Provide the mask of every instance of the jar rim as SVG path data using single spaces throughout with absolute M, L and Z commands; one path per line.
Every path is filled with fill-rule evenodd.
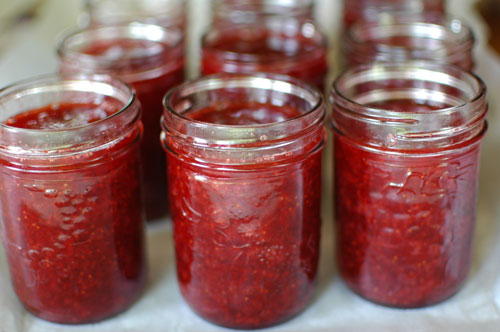
M 169 111 L 170 113 L 183 120 L 215 128 L 247 128 L 251 127 L 258 128 L 270 128 L 279 124 L 285 124 L 300 119 L 308 114 L 313 113 L 323 105 L 323 98 L 319 89 L 303 81 L 286 75 L 270 73 L 255 73 L 251 74 L 233 73 L 219 73 L 217 74 L 207 75 L 191 81 L 187 81 L 173 88 L 167 92 L 163 99 L 163 103 L 164 109 Z M 302 95 L 306 93 L 316 100 L 309 111 L 305 112 L 298 116 L 293 118 L 278 122 L 248 125 L 233 125 L 215 124 L 192 119 L 177 112 L 170 104 L 170 100 L 174 94 L 179 93 L 184 89 L 191 91 L 197 87 L 206 90 L 212 90 L 229 87 L 234 88 L 252 88 L 265 89 L 265 86 L 276 85 L 275 83 L 279 84 L 283 84 L 281 93 L 286 91 L 285 86 L 294 86 L 302 90 Z
M 454 109 L 463 108 L 465 105 L 474 103 L 485 98 L 487 87 L 480 77 L 472 72 L 464 70 L 458 67 L 453 65 L 433 63 L 426 61 L 411 61 L 402 63 L 378 63 L 358 65 L 347 69 L 338 76 L 333 83 L 331 92 L 342 99 L 345 103 L 354 106 L 354 109 L 358 110 L 361 108 L 372 110 L 379 113 L 396 114 L 400 113 L 409 114 L 421 114 L 421 112 L 417 113 L 409 112 L 399 112 L 382 108 L 372 107 L 368 107 L 361 103 L 355 101 L 346 96 L 338 86 L 347 77 L 356 73 L 365 73 L 362 78 L 368 78 L 371 70 L 373 72 L 373 77 L 377 78 L 377 71 L 384 70 L 401 70 L 408 69 L 414 72 L 415 75 L 433 71 L 442 73 L 446 69 L 459 72 L 466 77 L 468 81 L 477 83 L 476 89 L 477 93 L 466 102 L 459 105 L 451 106 L 432 111 L 433 114 L 440 113 L 447 113 Z M 358 81 L 354 79 L 354 84 Z M 440 77 L 443 79 L 446 77 Z
M 370 0 L 369 3 L 374 3 L 374 6 L 381 6 L 385 5 L 389 6 L 398 5 L 405 5 L 406 7 L 413 8 L 418 8 L 419 3 L 423 3 L 423 5 L 436 5 L 436 7 L 440 8 L 443 4 L 446 1 L 440 0 L 415 0 L 411 1 L 396 2 L 392 0 Z M 349 5 L 358 7 L 365 6 L 365 2 L 364 4 L 363 1 L 346 1 Z
M 346 33 L 345 42 L 345 47 L 353 52 L 360 52 L 364 54 L 376 53 L 380 55 L 391 56 L 388 60 L 392 59 L 396 56 L 406 54 L 410 51 L 419 53 L 417 57 L 435 61 L 434 57 L 437 55 L 447 56 L 448 58 L 461 57 L 467 54 L 466 50 L 472 49 L 475 39 L 472 29 L 461 19 L 453 16 L 437 17 L 430 15 L 423 14 L 419 15 L 410 15 L 403 13 L 394 13 L 386 15 L 384 20 L 374 21 L 359 21 L 350 26 Z M 412 39 L 427 38 L 439 41 L 450 41 L 451 38 L 453 42 L 437 48 L 421 47 L 412 47 L 393 45 L 389 42 L 377 43 L 379 42 L 371 42 L 372 37 L 376 40 L 382 38 L 392 38 L 395 37 L 407 37 Z M 365 33 L 368 37 L 364 38 L 361 36 Z
M 226 14 L 229 10 L 248 11 L 254 11 L 258 9 L 260 11 L 264 14 L 270 14 L 285 15 L 292 16 L 304 14 L 310 12 L 313 8 L 315 4 L 314 0 L 240 0 L 230 0 L 228 4 L 228 0 L 212 0 L 212 8 L 216 9 L 218 13 Z M 283 12 L 283 9 L 287 9 L 288 11 Z
M 486 124 L 485 116 L 487 111 L 486 96 L 486 85 L 477 75 L 455 66 L 422 61 L 414 61 L 403 63 L 376 63 L 356 66 L 347 70 L 337 78 L 332 86 L 330 96 L 333 107 L 331 123 L 336 132 L 349 136 L 352 126 L 351 121 L 358 123 L 371 133 L 369 137 L 360 133 L 358 139 L 366 140 L 367 144 L 397 151 L 419 149 L 446 149 L 470 141 L 484 133 Z M 377 106 L 376 102 L 392 101 L 396 100 L 431 101 L 441 106 L 419 108 L 415 111 L 402 108 Z M 357 99 L 348 95 L 349 90 L 361 84 L 368 84 L 362 93 L 352 89 L 352 93 L 358 93 Z M 381 86 L 375 86 L 376 82 L 381 82 Z M 391 88 L 384 88 L 388 83 Z M 439 89 L 432 85 L 443 87 Z M 391 87 L 391 81 L 395 83 Z M 407 82 L 408 86 L 402 83 Z
M 47 156 L 47 152 L 53 156 L 85 150 L 90 150 L 103 143 L 100 139 L 104 139 L 106 143 L 110 143 L 129 132 L 140 119 L 141 113 L 136 94 L 134 89 L 126 83 L 109 75 L 95 74 L 61 74 L 57 73 L 42 75 L 15 82 L 0 90 L 0 105 L 11 100 L 19 100 L 27 96 L 60 91 L 97 93 L 117 99 L 122 105 L 114 112 L 99 120 L 74 127 L 39 129 L 22 128 L 5 124 L 7 118 L 0 122 L 0 130 L 2 134 L 0 138 L 0 150 L 4 153 Z M 15 113 L 12 116 L 34 109 L 29 106 L 26 110 Z M 111 132 L 119 123 L 121 127 L 118 132 Z M 44 105 L 36 105 L 35 109 L 50 104 L 48 100 Z M 65 102 L 71 102 L 71 100 L 61 100 Z
M 129 23 L 122 23 L 110 25 L 99 25 L 71 31 L 64 35 L 59 41 L 57 45 L 57 54 L 62 59 L 69 59 L 78 62 L 80 67 L 84 64 L 91 66 L 97 64 L 99 70 L 103 71 L 110 70 L 115 66 L 124 63 L 151 58 L 171 53 L 177 49 L 182 50 L 184 42 L 183 32 L 180 28 L 174 27 L 170 27 L 166 28 L 155 24 L 150 24 L 135 22 Z M 75 49 L 83 44 L 88 40 L 92 41 L 101 40 L 106 40 L 118 38 L 129 40 L 139 40 L 148 41 L 168 46 L 168 50 L 163 50 L 159 53 L 148 55 L 141 54 L 135 57 L 109 58 L 109 56 L 88 54 Z M 139 73 L 155 72 L 158 68 L 147 68 Z M 170 66 L 168 62 L 161 66 Z M 119 75 L 126 76 L 127 72 Z
M 154 6 L 154 14 L 158 14 L 158 10 L 164 9 L 159 14 L 168 13 L 172 13 L 181 12 L 185 6 L 187 1 L 185 0 L 177 0 L 173 1 L 171 0 L 167 0 L 159 6 Z M 86 0 L 86 7 L 90 10 L 98 6 L 104 6 L 104 9 L 111 9 L 105 6 L 111 3 L 116 3 L 116 1 L 90 0 Z M 126 1 L 122 0 L 118 2 L 122 9 L 142 9 L 144 8 L 130 8 L 131 4 L 138 5 L 136 4 L 142 5 L 148 2 L 136 1 Z M 116 12 L 103 14 L 103 18 L 107 14 L 113 16 Z M 120 11 L 118 14 L 122 14 Z
M 259 164 L 263 166 L 280 161 L 290 162 L 300 156 L 315 151 L 324 144 L 324 130 L 325 106 L 322 94 L 317 88 L 297 79 L 280 74 L 262 73 L 247 74 L 235 73 L 222 73 L 203 77 L 183 84 L 169 91 L 163 99 L 164 110 L 161 122 L 162 128 L 161 139 L 165 149 L 179 155 L 186 155 L 185 151 L 189 151 L 189 158 L 199 162 L 229 166 Z M 269 103 L 278 107 L 294 101 L 287 98 L 294 98 L 301 106 L 293 105 L 301 114 L 283 121 L 245 125 L 236 125 L 220 124 L 194 120 L 183 113 L 212 106 L 214 101 L 226 100 L 230 103 L 245 100 L 258 103 Z M 235 93 L 232 97 L 223 97 L 213 94 L 214 99 L 207 99 L 211 91 Z M 201 96 L 200 100 L 203 105 L 195 105 L 197 96 Z
M 117 111 L 103 118 L 93 122 L 73 127 L 67 128 L 34 129 L 28 128 L 22 128 L 8 125 L 4 122 L 0 122 L 0 127 L 13 131 L 24 132 L 56 133 L 59 132 L 76 131 L 87 128 L 94 125 L 97 125 L 118 116 L 131 106 L 137 98 L 135 90 L 128 84 L 116 78 L 102 74 L 45 74 L 15 82 L 8 85 L 0 89 L 0 101 L 12 94 L 20 93 L 29 89 L 45 83 L 46 84 L 77 81 L 88 82 L 97 82 L 105 84 L 109 83 L 114 84 L 122 88 L 130 89 L 131 95 L 128 101 Z

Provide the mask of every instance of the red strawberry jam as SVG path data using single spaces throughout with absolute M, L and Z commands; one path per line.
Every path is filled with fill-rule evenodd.
M 144 285 L 145 267 L 142 208 L 140 196 L 139 141 L 141 131 L 140 122 L 127 127 L 116 127 L 113 122 L 123 118 L 127 112 L 116 113 L 125 106 L 123 102 L 107 96 L 96 103 L 81 103 L 63 102 L 25 111 L 13 116 L 4 122 L 2 145 L 9 138 L 8 131 L 30 135 L 30 139 L 48 143 L 33 144 L 33 151 L 22 145 L 11 151 L 0 149 L 0 196 L 2 220 L 2 238 L 8 261 L 14 290 L 25 307 L 34 314 L 49 321 L 71 324 L 95 322 L 125 310 L 138 298 Z M 127 107 L 135 109 L 137 122 L 138 105 L 135 101 Z M 106 132 L 112 126 L 118 133 Z M 73 139 L 74 143 L 64 144 L 66 139 Z M 57 148 L 45 147 L 53 143 Z
M 73 128 L 82 126 L 104 119 L 117 111 L 116 101 L 111 100 L 107 100 L 101 104 L 54 104 L 38 109 L 27 111 L 14 117 L 8 119 L 5 123 L 10 126 L 19 128 L 44 130 L 45 129 L 52 130 Z

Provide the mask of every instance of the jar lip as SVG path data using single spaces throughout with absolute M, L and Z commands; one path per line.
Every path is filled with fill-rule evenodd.
M 401 1 L 399 2 L 391 0 L 371 0 L 370 3 L 374 3 L 370 6 L 392 6 L 396 5 L 401 7 L 398 8 L 409 9 L 416 9 L 420 10 L 422 9 L 421 5 L 425 6 L 423 7 L 434 5 L 433 7 L 439 8 L 443 7 L 444 0 L 428 0 L 406 1 Z M 365 6 L 365 2 L 364 4 L 363 1 L 345 1 L 350 6 L 354 6 L 358 8 Z
M 134 10 L 136 15 L 143 16 L 147 15 L 148 13 L 157 15 L 159 10 L 159 14 L 170 14 L 181 13 L 186 5 L 186 0 L 178 0 L 174 1 L 170 0 L 164 1 L 159 7 L 158 5 L 151 9 L 152 11 L 154 8 L 154 12 L 149 12 L 149 8 L 145 6 L 133 8 L 133 5 L 142 5 L 146 3 L 142 1 L 124 1 L 122 0 L 118 2 L 120 5 L 122 10 L 125 9 L 125 11 L 119 12 L 121 11 L 116 12 L 116 7 L 111 8 L 107 7 L 112 4 L 116 4 L 116 1 L 88 0 L 86 2 L 86 6 L 90 11 L 97 6 L 97 7 L 109 11 L 97 16 L 100 17 L 111 17 L 115 15 L 124 15 L 126 12 L 126 10 Z M 137 9 L 139 11 L 137 14 Z
M 389 54 L 396 52 L 403 53 L 409 49 L 413 51 L 418 51 L 421 56 L 426 56 L 434 55 L 438 52 L 453 53 L 472 48 L 475 40 L 473 31 L 463 20 L 457 17 L 449 16 L 441 17 L 437 18 L 429 15 L 409 15 L 401 13 L 387 14 L 386 20 L 374 21 L 360 21 L 355 23 L 347 30 L 346 37 L 346 46 L 359 51 Z M 431 39 L 443 41 L 449 40 L 450 36 L 454 38 L 454 43 L 439 48 L 409 47 L 394 45 L 388 42 L 383 43 L 371 42 L 371 36 L 375 35 L 375 40 L 381 38 L 401 37 L 416 38 L 427 38 L 431 35 Z M 364 38 L 361 36 L 364 32 L 370 37 Z M 441 31 L 441 34 L 436 34 L 437 29 Z M 377 32 L 382 36 L 376 36 Z M 410 35 L 415 32 L 417 35 Z
M 161 124 L 162 128 L 161 139 L 165 149 L 179 156 L 185 157 L 203 164 L 220 165 L 229 169 L 236 165 L 257 165 L 264 167 L 281 162 L 290 162 L 321 147 L 324 143 L 325 137 L 324 132 L 325 106 L 322 95 L 317 88 L 297 79 L 285 75 L 265 73 L 246 74 L 238 73 L 227 74 L 223 73 L 203 77 L 184 84 L 169 91 L 163 101 L 164 108 Z M 300 114 L 283 121 L 243 125 L 220 124 L 195 120 L 187 116 L 191 112 L 201 110 L 224 110 L 226 105 L 238 104 L 247 102 L 280 107 L 291 107 L 296 109 Z
M 291 16 L 304 14 L 305 13 L 311 11 L 315 4 L 314 0 L 257 0 L 259 1 L 251 0 L 233 0 L 228 3 L 224 0 L 214 0 L 212 3 L 212 8 L 216 8 L 219 13 L 226 13 L 231 10 L 236 10 L 245 12 L 258 10 L 264 14 L 272 14 L 287 15 Z M 288 11 L 283 12 L 283 9 L 288 9 Z
M 161 123 L 164 134 L 189 141 L 194 141 L 196 145 L 205 147 L 214 146 L 225 151 L 231 150 L 248 151 L 264 146 L 280 145 L 289 140 L 294 140 L 317 127 L 322 126 L 325 115 L 325 106 L 321 92 L 317 88 L 297 79 L 285 75 L 265 73 L 243 74 L 239 73 L 223 74 L 205 76 L 193 81 L 187 82 L 169 91 L 163 99 L 164 110 Z M 249 89 L 250 101 L 257 91 L 269 91 L 291 96 L 302 100 L 305 104 L 305 108 L 301 114 L 287 120 L 268 123 L 241 125 L 220 124 L 194 120 L 183 114 L 192 108 L 194 111 L 211 105 L 204 105 L 198 108 L 192 107 L 189 96 L 212 91 L 235 91 L 235 89 Z M 176 111 L 176 106 L 184 108 L 180 111 Z
M 60 39 L 57 45 L 57 53 L 61 59 L 66 57 L 78 60 L 81 63 L 97 63 L 105 68 L 111 64 L 140 60 L 146 58 L 143 54 L 137 57 L 111 59 L 105 55 L 97 55 L 87 54 L 74 49 L 83 43 L 87 38 L 90 40 L 100 40 L 99 35 L 105 36 L 109 34 L 113 37 L 119 36 L 120 38 L 128 40 L 144 40 L 168 46 L 168 50 L 163 50 L 158 54 L 147 55 L 146 57 L 155 57 L 160 54 L 169 53 L 175 49 L 181 49 L 184 42 L 183 32 L 180 28 L 174 27 L 170 27 L 166 28 L 155 24 L 148 24 L 135 22 L 123 23 L 118 24 L 97 26 L 74 30 L 67 33 Z M 76 43 L 76 45 L 71 45 L 71 43 Z M 103 40 L 110 39 L 105 37 Z
M 436 73 L 443 74 L 448 70 L 457 72 L 465 76 L 467 80 L 476 84 L 476 92 L 468 101 L 458 105 L 433 110 L 428 112 L 434 114 L 447 113 L 461 109 L 468 105 L 473 104 L 485 99 L 487 88 L 481 78 L 472 72 L 463 70 L 459 67 L 452 65 L 435 63 L 427 61 L 410 61 L 402 63 L 378 63 L 358 65 L 347 69 L 336 78 L 332 86 L 331 91 L 332 95 L 338 96 L 347 106 L 351 105 L 351 110 L 360 115 L 359 109 L 364 109 L 374 113 L 385 115 L 392 115 L 396 117 L 404 115 L 406 119 L 409 115 L 423 114 L 420 112 L 400 112 L 390 109 L 374 107 L 365 105 L 354 100 L 345 95 L 339 87 L 343 80 L 347 79 L 348 77 L 357 73 L 362 73 L 361 77 L 368 78 L 371 70 L 374 74 L 372 75 L 377 76 L 377 72 L 381 72 L 385 70 L 402 71 L 409 70 L 414 72 L 414 74 L 423 73 L 432 71 Z
M 68 128 L 33 129 L 23 128 L 8 125 L 4 121 L 0 122 L 0 127 L 8 130 L 12 132 L 27 133 L 57 133 L 79 131 L 94 126 L 99 125 L 103 123 L 119 116 L 132 106 L 137 99 L 135 90 L 128 84 L 116 78 L 102 74 L 59 74 L 46 74 L 33 77 L 15 82 L 5 87 L 0 89 L 0 101 L 5 98 L 13 94 L 21 94 L 30 89 L 36 89 L 38 85 L 49 83 L 67 83 L 79 81 L 106 84 L 111 84 L 130 91 L 131 93 L 129 100 L 117 111 L 109 115 L 102 119 L 86 124 Z
M 319 89 L 305 82 L 286 75 L 270 73 L 255 73 L 251 74 L 231 73 L 219 73 L 201 77 L 191 81 L 187 81 L 168 91 L 163 99 L 163 103 L 164 109 L 178 118 L 188 122 L 211 128 L 242 128 L 257 128 L 262 129 L 267 128 L 271 128 L 277 125 L 281 125 L 299 120 L 309 114 L 313 113 L 324 105 L 323 98 Z M 267 85 L 283 84 L 282 89 L 285 90 L 285 85 L 294 86 L 301 90 L 303 95 L 306 93 L 316 100 L 309 110 L 296 117 L 282 121 L 269 123 L 248 125 L 235 125 L 217 124 L 194 120 L 176 111 L 171 105 L 170 100 L 174 94 L 179 93 L 185 89 L 189 92 L 195 89 L 191 86 L 200 87 L 204 90 L 213 90 L 230 87 L 233 88 L 263 88 L 267 81 Z

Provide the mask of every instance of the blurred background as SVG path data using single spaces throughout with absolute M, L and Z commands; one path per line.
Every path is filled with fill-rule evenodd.
M 85 12 L 85 0 L 0 0 L 0 87 L 8 84 L 34 75 L 56 71 L 57 63 L 55 48 L 59 39 L 67 32 L 86 25 L 88 18 Z M 479 46 L 489 39 L 496 49 L 500 51 L 500 0 L 448 0 L 448 9 L 451 14 L 462 18 L 477 27 L 482 27 L 479 31 L 475 31 Z M 188 0 L 188 54 L 189 74 L 191 78 L 197 76 L 198 70 L 198 53 L 201 36 L 211 22 L 210 0 Z M 330 74 L 332 77 L 337 69 L 338 33 L 340 27 L 342 0 L 317 0 L 315 11 L 317 21 L 330 41 L 330 65 L 332 69 Z M 485 26 L 483 22 L 491 24 L 489 28 Z M 453 5 L 460 2 L 460 6 Z
M 407 327 L 418 322 L 424 325 L 433 323 L 438 331 L 498 331 L 498 315 L 500 304 L 500 280 L 497 272 L 500 233 L 497 228 L 500 213 L 498 201 L 498 181 L 500 177 L 496 158 L 499 154 L 500 130 L 500 117 L 497 111 L 500 100 L 500 94 L 494 92 L 494 88 L 499 86 L 500 81 L 496 75 L 500 70 L 500 0 L 447 0 L 450 14 L 461 18 L 475 29 L 476 43 L 477 71 L 490 87 L 489 101 L 490 105 L 489 120 L 491 126 L 485 142 L 483 155 L 491 159 L 482 163 L 478 220 L 480 220 L 476 237 L 483 241 L 476 241 L 473 279 L 455 302 L 466 307 L 470 316 L 455 313 L 455 307 L 432 308 L 428 311 L 410 311 L 401 319 Z M 58 41 L 68 32 L 88 24 L 84 0 L 0 0 L 0 87 L 37 75 L 57 71 L 58 60 L 55 50 Z M 323 264 L 321 282 L 335 290 L 324 294 L 317 306 L 301 318 L 311 323 L 311 317 L 342 318 L 349 324 L 363 315 L 367 323 L 374 325 L 368 330 L 377 331 L 395 331 L 391 327 L 394 322 L 399 322 L 399 316 L 383 309 L 371 312 L 370 305 L 339 289 L 338 279 L 332 287 L 329 282 L 333 271 L 325 254 L 327 264 Z M 187 44 L 188 74 L 191 79 L 199 75 L 199 53 L 201 37 L 211 21 L 210 0 L 188 0 Z M 317 22 L 329 40 L 330 82 L 339 70 L 339 39 L 342 20 L 341 16 L 342 0 L 316 0 L 315 14 Z M 163 253 L 170 250 L 170 242 L 165 243 L 165 234 L 153 233 L 149 240 L 152 261 L 161 261 Z M 143 306 L 138 306 L 136 313 L 157 313 L 148 309 L 152 297 L 143 299 Z M 153 278 L 160 278 L 163 267 L 157 266 L 152 272 Z M 333 315 L 323 312 L 339 299 L 345 300 L 337 302 Z M 129 324 L 134 315 L 126 315 L 121 317 L 124 325 Z M 478 323 L 491 324 L 492 329 L 480 329 Z M 175 278 L 169 275 L 167 287 L 172 287 Z M 167 293 L 176 300 L 180 295 Z M 106 325 L 112 332 L 117 330 L 110 325 Z M 54 331 L 52 324 L 45 331 Z M 326 226 L 330 225 L 329 220 L 324 220 Z M 176 308 L 179 302 L 171 301 Z M 0 306 L 3 311 L 2 300 L 0 296 Z M 378 322 L 378 330 L 373 321 Z M 483 264 L 489 261 L 496 264 Z M 181 310 L 188 310 L 181 305 Z

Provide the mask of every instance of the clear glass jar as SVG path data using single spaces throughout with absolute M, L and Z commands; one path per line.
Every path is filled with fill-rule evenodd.
M 92 26 L 114 25 L 135 22 L 159 25 L 168 28 L 178 28 L 184 31 L 186 28 L 186 0 L 86 0 L 86 7 L 90 24 Z
M 358 294 L 372 301 L 385 305 L 405 308 L 427 306 L 441 301 L 456 293 L 465 279 L 469 269 L 476 212 L 480 144 L 487 127 L 485 116 L 487 109 L 484 84 L 479 78 L 456 67 L 425 63 L 377 64 L 351 68 L 337 79 L 331 92 L 333 110 L 331 119 L 334 131 L 334 181 L 338 264 L 340 272 L 348 286 Z
M 346 64 L 350 66 L 378 61 L 385 62 L 401 62 L 411 60 L 427 60 L 440 63 L 457 65 L 467 70 L 472 70 L 474 65 L 473 53 L 474 39 L 472 30 L 460 20 L 455 18 L 444 18 L 436 19 L 432 17 L 400 15 L 388 15 L 384 21 L 374 22 L 362 22 L 352 25 L 345 35 L 344 44 L 344 56 Z
M 167 91 L 184 80 L 184 55 L 182 33 L 177 29 L 165 29 L 156 25 L 130 24 L 125 25 L 98 27 L 82 30 L 69 35 L 59 44 L 58 53 L 61 61 L 59 70 L 64 73 L 102 73 L 115 76 L 132 85 L 136 91 L 143 110 L 142 119 L 144 126 L 144 137 L 141 148 L 144 175 L 146 215 L 148 220 L 157 219 L 166 215 L 168 211 L 167 194 L 166 190 L 165 157 L 161 144 L 158 138 L 161 131 L 159 120 L 162 113 L 162 98 Z
M 170 202 L 173 221 L 178 280 L 182 294 L 193 310 L 209 321 L 226 327 L 250 329 L 273 325 L 288 319 L 303 310 L 313 295 L 317 273 L 320 235 L 321 169 L 322 152 L 326 134 L 323 125 L 325 110 L 321 93 L 310 86 L 288 77 L 270 74 L 240 75 L 223 74 L 203 78 L 183 85 L 170 91 L 165 98 L 162 140 L 167 153 Z
M 436 17 L 437 18 L 442 17 L 446 11 L 446 0 L 344 0 L 343 9 L 343 19 L 344 29 L 348 29 L 353 24 L 359 22 L 375 22 L 384 19 L 387 14 L 401 13 L 405 13 L 409 15 L 419 15 L 424 14 Z
M 211 27 L 204 36 L 202 42 L 202 55 L 201 66 L 203 75 L 223 72 L 232 73 L 239 72 L 248 74 L 258 72 L 269 72 L 289 75 L 301 79 L 322 89 L 328 69 L 326 56 L 327 52 L 326 39 L 312 19 L 313 1 L 309 0 L 283 2 L 278 0 L 241 0 L 231 1 L 213 1 L 214 20 Z
M 15 84 L 0 91 L 0 195 L 1 233 L 14 289 L 19 299 L 30 312 L 41 318 L 58 323 L 75 324 L 95 322 L 126 310 L 140 296 L 145 280 L 144 226 L 140 182 L 139 142 L 142 134 L 139 104 L 129 86 L 106 76 L 79 76 L 47 76 Z

